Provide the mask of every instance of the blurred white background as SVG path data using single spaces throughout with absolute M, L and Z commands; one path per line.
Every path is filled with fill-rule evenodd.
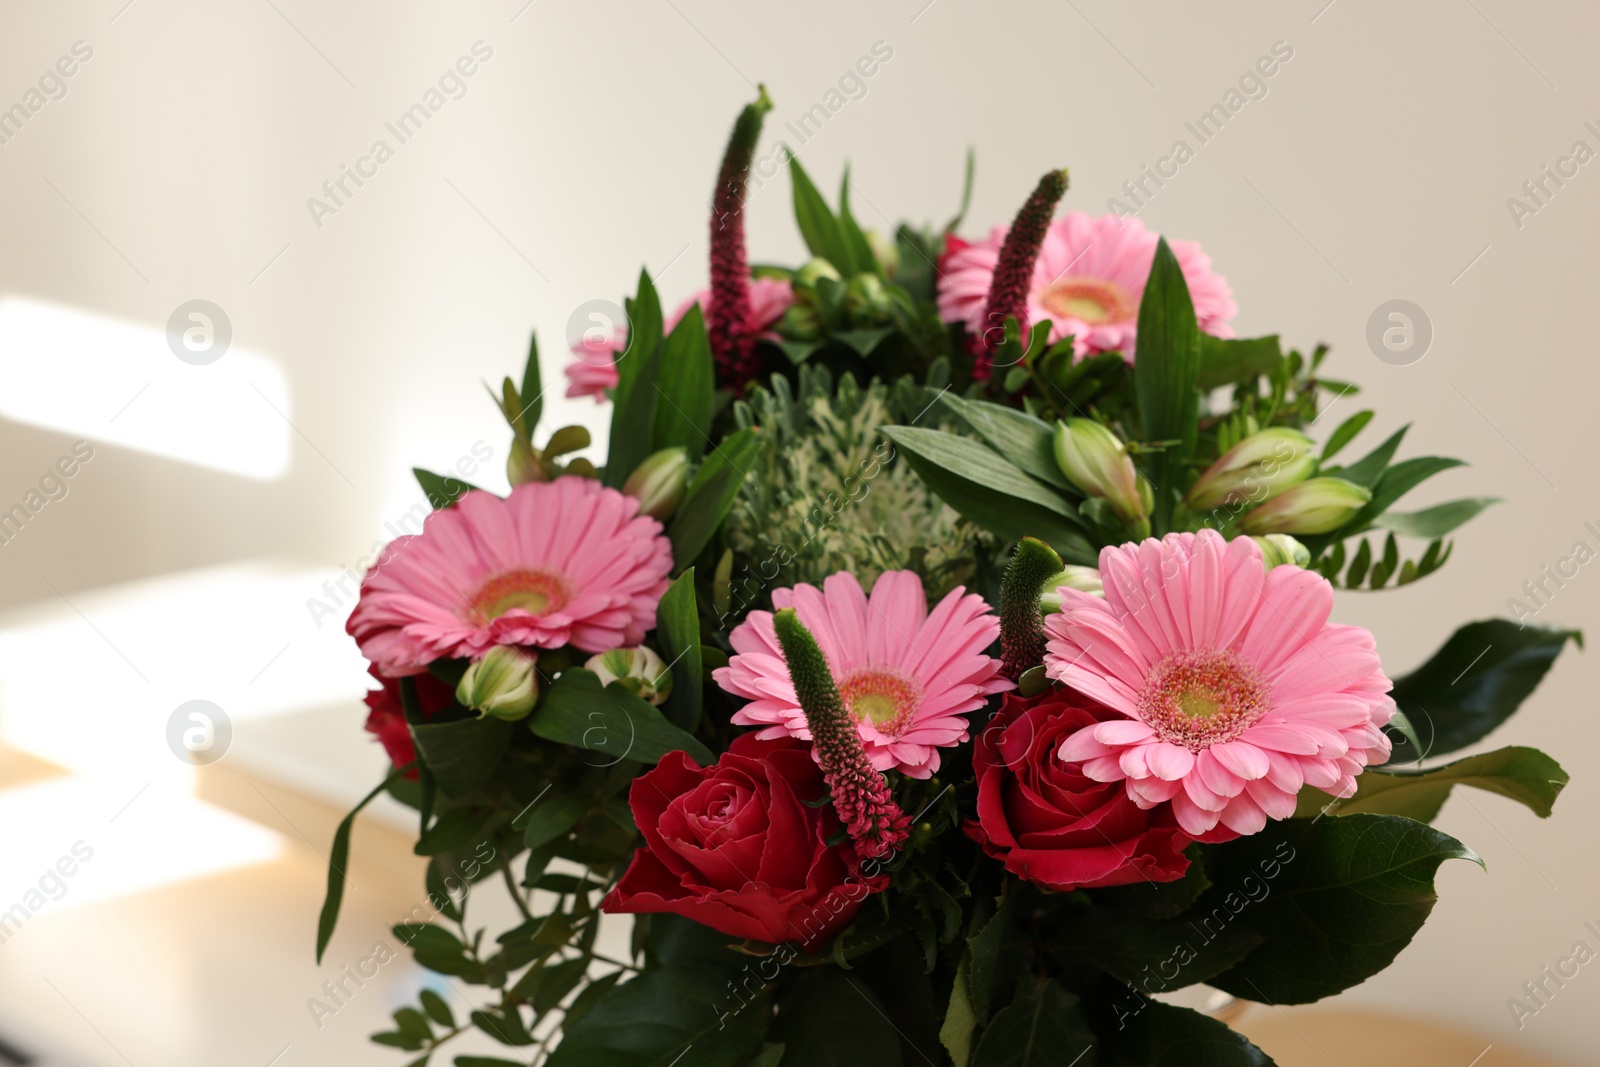
M 863 226 L 946 219 L 956 208 L 967 146 L 979 157 L 969 235 L 1006 220 L 1046 168 L 1071 166 L 1067 208 L 1097 211 L 1158 159 L 1274 45 L 1293 55 L 1139 212 L 1149 227 L 1203 244 L 1239 299 L 1238 332 L 1334 346 L 1328 372 L 1363 386 L 1336 416 L 1375 406 L 1372 440 L 1414 420 L 1407 452 L 1469 459 L 1408 503 L 1490 494 L 1507 501 L 1466 528 L 1445 571 L 1398 593 L 1341 594 L 1340 619 L 1372 628 L 1393 674 L 1410 669 L 1462 621 L 1495 615 L 1599 521 L 1593 320 L 1600 164 L 1584 165 L 1533 214 L 1515 219 L 1506 202 L 1581 141 L 1600 151 L 1599 12 L 1581 5 L 1484 0 L 977 4 L 967 0 L 755 5 L 699 0 L 310 3 L 306 0 L 8 0 L 0 14 L 0 109 L 39 100 L 24 122 L 0 110 L 0 513 L 21 502 L 81 439 L 93 455 L 0 551 L 0 737 L 22 756 L 0 766 L 0 910 L 19 900 L 77 840 L 95 850 L 63 894 L 0 948 L 0 1037 L 86 1064 L 399 1063 L 365 1042 L 392 991 L 368 995 L 318 1029 L 304 1003 L 341 964 L 360 958 L 421 889 L 412 871 L 367 880 L 322 971 L 311 960 L 329 819 L 375 783 L 383 759 L 360 731 L 365 675 L 341 628 L 350 603 L 323 592 L 419 500 L 409 468 L 446 469 L 486 445 L 494 457 L 472 480 L 502 488 L 506 438 L 481 382 L 519 373 L 531 329 L 541 339 L 550 423 L 604 421 L 595 404 L 558 397 L 569 316 L 586 300 L 618 300 L 646 264 L 670 305 L 704 285 L 708 198 L 728 126 L 762 81 L 774 99 L 763 148 L 785 139 L 827 189 L 849 161 Z M 1594 664 L 1569 651 L 1520 716 L 1491 740 L 1544 746 L 1574 778 L 1549 823 L 1486 794 L 1451 800 L 1440 823 L 1488 860 L 1444 867 L 1435 917 L 1393 968 L 1341 999 L 1435 1017 L 1583 1063 L 1600 1003 L 1600 978 L 1584 972 L 1518 1031 L 1506 1003 L 1600 921 Z M 224 761 L 197 773 L 167 750 L 168 717 L 193 698 L 223 707 L 234 732 Z M 1367 349 L 1368 315 L 1396 297 L 1422 306 L 1436 333 L 1425 359 L 1393 367 Z M 748 226 L 752 260 L 796 260 L 802 252 L 782 174 L 753 192 Z M 179 362 L 163 339 L 175 309 L 210 300 L 232 324 L 230 351 L 210 366 Z M 804 142 L 789 129 L 876 45 L 893 55 Z M 1561 588 L 1539 621 L 1579 626 L 1596 622 L 1600 579 L 1587 568 Z M 403 144 L 387 129 L 466 55 L 476 72 Z M 383 139 L 395 152 L 328 214 L 307 207 Z

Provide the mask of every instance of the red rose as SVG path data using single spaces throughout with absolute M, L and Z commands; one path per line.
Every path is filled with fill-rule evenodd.
M 1114 711 L 1069 690 L 1055 689 L 1029 699 L 1009 694 L 974 745 L 973 764 L 978 788 L 977 819 L 966 822 L 966 832 L 1013 874 L 1041 886 L 1061 891 L 1135 883 L 1173 881 L 1183 876 L 1189 864 L 1182 851 L 1192 842 L 1178 827 L 1167 803 L 1142 811 L 1127 794 L 1122 781 L 1102 783 L 1083 776 L 1080 763 L 1063 763 L 1056 754 L 1063 740 L 1080 729 L 1121 717 Z
M 851 842 L 826 843 L 843 829 L 831 805 L 807 806 L 828 794 L 826 784 L 807 743 L 790 737 L 764 742 L 747 733 L 736 739 L 715 765 L 702 769 L 681 751 L 670 752 L 631 785 L 630 800 L 633 816 L 646 842 L 603 905 L 605 912 L 675 913 L 730 936 L 775 944 L 794 941 L 813 951 L 851 920 L 866 897 L 888 885 L 887 874 L 865 874 Z
M 369 692 L 364 696 L 370 712 L 364 729 L 377 737 L 394 767 L 403 766 L 417 758 L 401 701 L 398 680 L 381 676 L 373 666 L 369 671 L 383 688 Z M 428 673 L 414 676 L 425 721 L 453 702 L 453 689 Z M 418 778 L 414 767 L 406 776 L 413 780 Z

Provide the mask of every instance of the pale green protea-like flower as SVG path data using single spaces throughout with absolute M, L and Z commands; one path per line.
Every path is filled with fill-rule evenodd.
M 514 646 L 496 646 L 468 667 L 457 686 L 456 697 L 462 704 L 479 712 L 481 716 L 489 716 L 513 721 L 526 717 L 534 707 L 538 692 L 535 654 Z
M 585 668 L 595 673 L 604 687 L 616 682 L 629 692 L 651 704 L 659 706 L 665 702 L 672 692 L 673 680 L 669 668 L 655 651 L 645 646 L 614 649 L 592 657 L 584 664 Z

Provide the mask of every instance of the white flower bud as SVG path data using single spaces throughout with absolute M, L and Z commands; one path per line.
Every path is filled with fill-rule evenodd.
M 522 649 L 508 646 L 497 646 L 469 666 L 457 686 L 456 697 L 459 702 L 485 715 L 508 720 L 516 720 L 526 717 L 534 707 L 538 692 L 535 654 Z
M 1299 431 L 1284 426 L 1263 430 L 1240 441 L 1200 475 L 1185 498 L 1189 508 L 1198 511 L 1209 511 L 1227 504 L 1235 505 L 1235 512 L 1243 505 L 1263 502 L 1308 477 L 1315 469 L 1312 441 Z
M 1244 516 L 1238 527 L 1241 532 L 1251 535 L 1262 535 L 1275 533 L 1316 534 L 1333 531 L 1345 523 L 1371 499 L 1370 491 L 1359 485 L 1336 477 L 1319 477 L 1301 483 L 1285 490 Z
M 584 664 L 585 668 L 595 673 L 603 686 L 616 682 L 633 694 L 650 703 L 658 706 L 664 703 L 672 691 L 672 675 L 660 656 L 653 650 L 645 646 L 612 649 L 592 657 Z

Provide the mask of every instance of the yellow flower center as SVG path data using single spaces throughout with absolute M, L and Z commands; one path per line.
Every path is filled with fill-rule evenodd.
M 857 722 L 869 722 L 882 733 L 894 733 L 909 721 L 921 698 L 920 687 L 912 680 L 893 671 L 869 667 L 847 676 L 837 687 L 846 707 Z
M 1270 710 L 1270 689 L 1250 663 L 1230 650 L 1197 649 L 1170 653 L 1149 673 L 1137 699 L 1137 709 L 1141 718 L 1164 740 L 1195 751 L 1234 739 Z
M 493 577 L 482 586 L 472 598 L 472 605 L 480 617 L 493 619 L 518 609 L 536 616 L 558 611 L 568 603 L 570 595 L 564 583 L 557 577 L 543 572 L 523 570 L 514 570 Z
M 1040 296 L 1040 303 L 1048 310 L 1058 316 L 1075 318 L 1091 325 L 1132 322 L 1137 314 L 1137 303 L 1120 285 L 1105 279 L 1079 277 L 1068 277 L 1052 282 Z

